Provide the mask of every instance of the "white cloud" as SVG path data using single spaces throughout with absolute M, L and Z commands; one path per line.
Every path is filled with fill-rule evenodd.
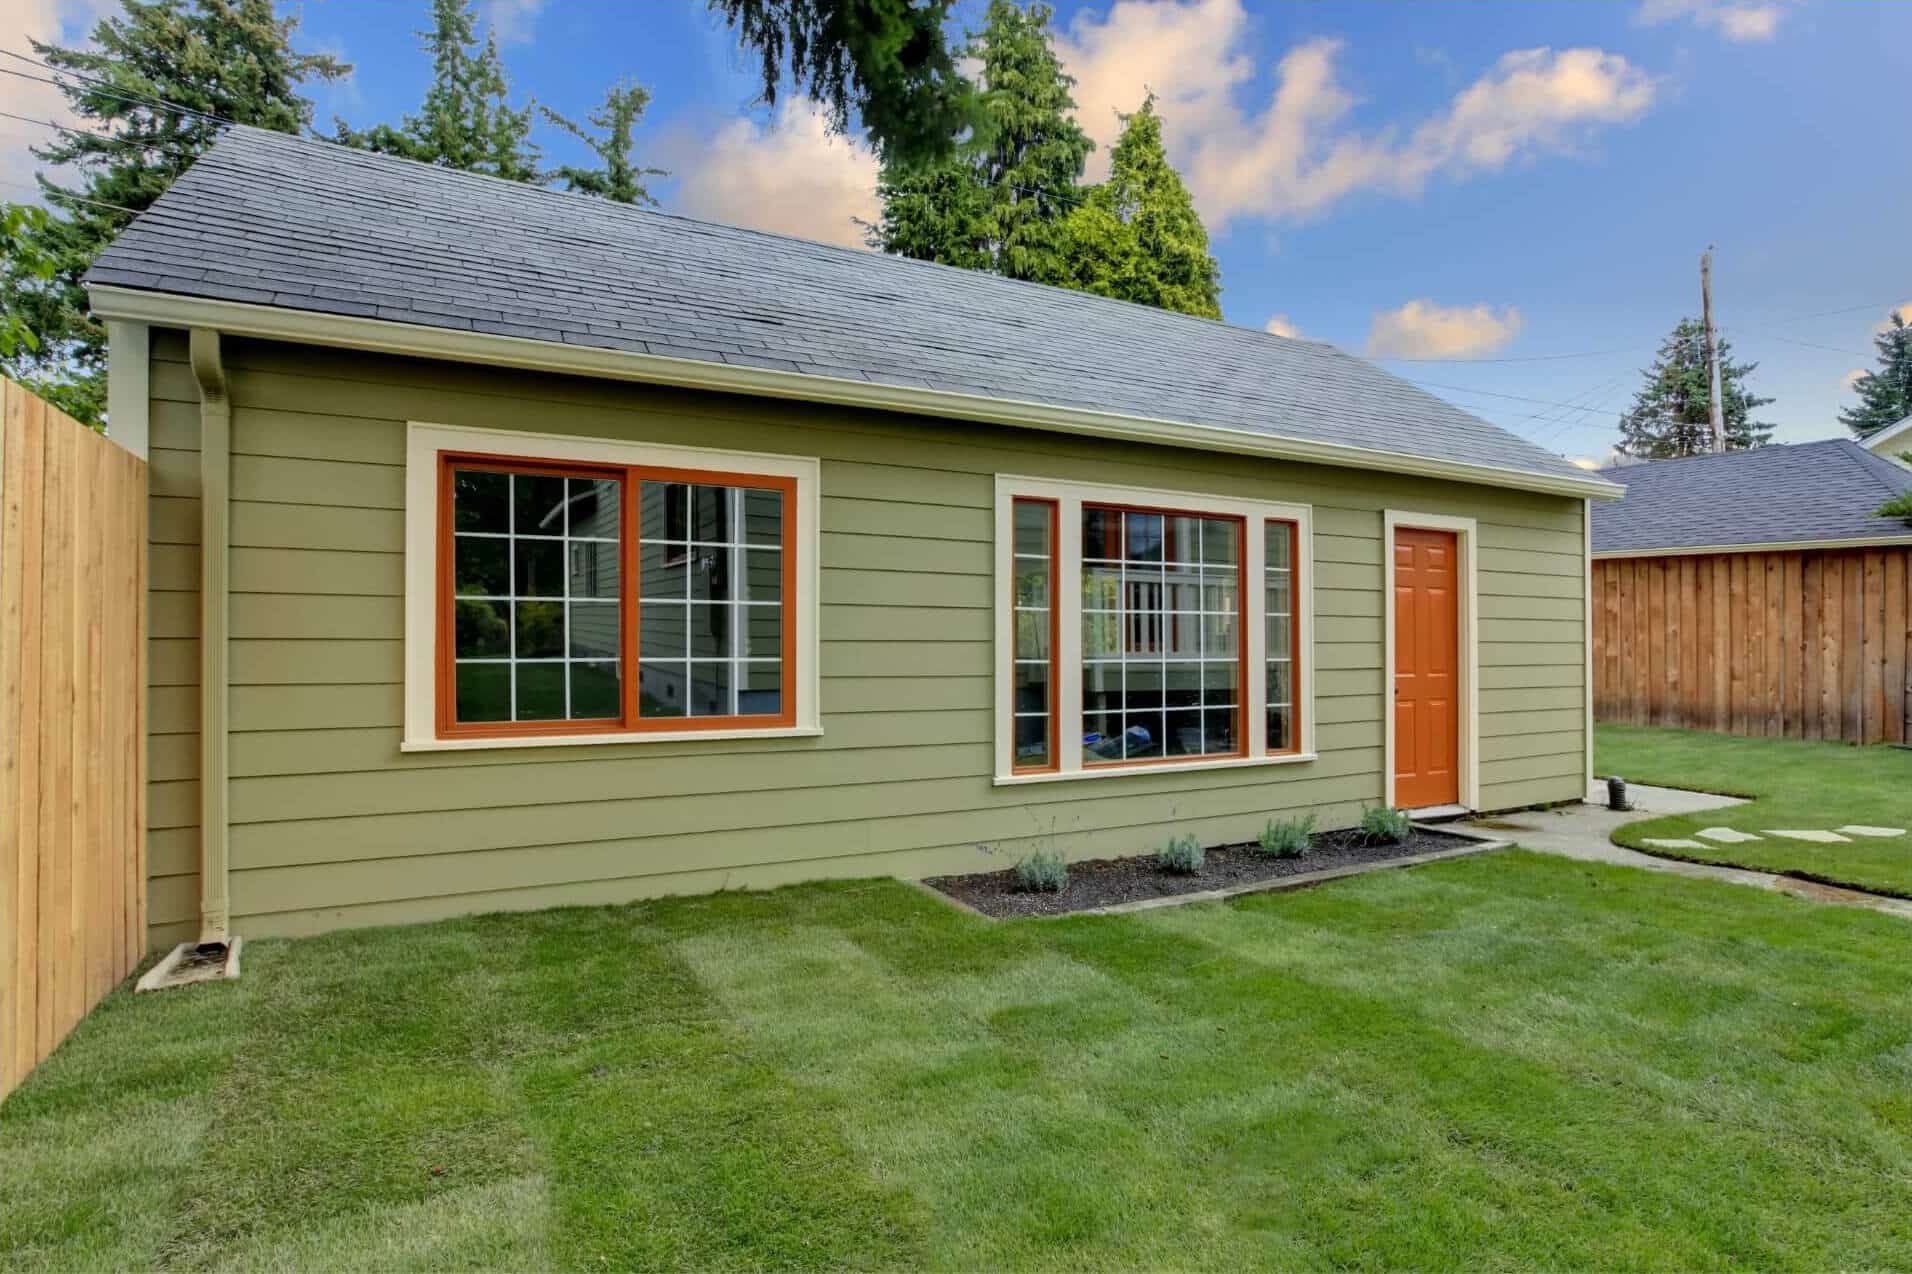
M 1298 338 L 1300 334 L 1299 329 L 1289 320 L 1288 316 L 1279 314 L 1270 317 L 1266 322 L 1264 328 L 1266 332 L 1279 336 L 1290 338 Z
M 1484 304 L 1467 307 L 1443 307 L 1425 299 L 1416 299 L 1396 309 L 1376 314 L 1371 324 L 1366 346 L 1369 356 L 1442 359 L 1480 356 L 1504 348 L 1520 331 L 1524 321 L 1516 308 L 1508 307 L 1497 311 Z
M 481 15 L 501 45 L 523 44 L 531 41 L 537 21 L 549 0 L 486 0 L 481 9 Z
M 667 131 L 659 146 L 660 161 L 680 182 L 665 206 L 688 215 L 783 233 L 857 248 L 863 246 L 863 232 L 853 219 L 874 220 L 881 209 L 875 191 L 879 164 L 871 151 L 847 138 L 831 135 L 824 119 L 806 101 L 787 99 L 767 126 L 748 119 L 733 120 L 712 132 L 681 124 Z
M 30 39 L 70 46 L 83 42 L 100 16 L 119 7 L 113 0 L 0 0 L 0 47 L 32 56 Z M 51 129 L 12 120 L 0 121 L 0 169 L 0 201 L 37 201 L 32 176 L 42 165 L 29 151 L 30 145 L 49 143 L 57 134 Z M 5 109 L 10 113 L 62 124 L 75 123 L 62 94 L 52 85 L 9 75 L 6 80 Z M 8 59 L 15 69 L 39 76 L 43 72 Z
M 1882 334 L 1892 329 L 1891 314 L 1897 313 L 1903 321 L 1912 324 L 1912 300 L 1908 300 L 1893 307 L 1888 312 L 1887 317 L 1879 321 L 1873 328 L 1874 334 Z
M 1659 25 L 1670 21 L 1683 20 L 1718 31 L 1724 38 L 1736 42 L 1760 42 L 1773 40 L 1784 14 L 1783 6 L 1770 0 L 1645 0 L 1636 12 L 1636 21 L 1643 25 Z
M 1104 151 L 1118 133 L 1117 112 L 1134 110 L 1149 89 L 1157 94 L 1171 159 L 1184 172 L 1205 219 L 1217 226 L 1235 217 L 1300 218 L 1317 214 L 1355 192 L 1416 195 L 1431 178 L 1499 170 L 1519 158 L 1571 150 L 1597 127 L 1636 120 L 1654 102 L 1654 81 L 1622 56 L 1593 48 L 1510 51 L 1439 111 L 1408 128 L 1364 132 L 1350 119 L 1358 101 L 1337 75 L 1341 42 L 1321 38 L 1291 48 L 1276 65 L 1274 93 L 1260 112 L 1245 110 L 1239 100 L 1257 75 L 1250 45 L 1249 15 L 1240 0 L 1118 0 L 1103 18 L 1085 12 L 1058 36 L 1058 50 L 1077 83 L 1078 118 Z M 1106 158 L 1092 161 L 1091 177 L 1106 169 Z
M 1867 374 L 1865 369 L 1855 368 L 1846 372 L 1840 379 L 1840 385 L 1842 389 L 1850 389 Z

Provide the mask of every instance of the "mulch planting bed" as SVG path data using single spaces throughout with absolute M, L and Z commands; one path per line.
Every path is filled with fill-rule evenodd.
M 1263 853 L 1253 843 L 1208 848 L 1203 869 L 1195 875 L 1176 875 L 1158 868 L 1151 855 L 1070 862 L 1068 882 L 1060 893 L 1032 893 L 1021 890 L 1014 869 L 926 879 L 923 883 L 987 915 L 999 918 L 1057 915 L 1136 901 L 1207 891 L 1343 867 L 1373 864 L 1480 844 L 1477 839 L 1417 828 L 1404 843 L 1367 846 L 1353 829 L 1315 834 L 1310 850 L 1299 858 L 1278 858 Z

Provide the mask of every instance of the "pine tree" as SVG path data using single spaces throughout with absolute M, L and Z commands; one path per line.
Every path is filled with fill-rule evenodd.
M 872 148 L 898 171 L 934 166 L 952 157 L 956 137 L 979 127 L 975 90 L 963 77 L 943 32 L 951 0 L 709 0 L 711 9 L 723 13 L 743 45 L 760 56 L 763 100 L 774 106 L 786 68 L 795 85 L 822 106 L 835 132 L 846 133 L 853 112 L 860 119 Z
M 1701 454 L 1711 451 L 1710 413 L 1711 397 L 1703 327 L 1697 319 L 1683 318 L 1660 348 L 1654 364 L 1643 372 L 1646 382 L 1619 423 L 1621 453 L 1645 459 L 1661 459 Z M 1744 383 L 1758 364 L 1731 362 L 1729 343 L 1722 337 L 1718 342 L 1726 448 L 1734 450 L 1763 446 L 1771 439 L 1772 424 L 1751 420 L 1752 411 L 1775 400 L 1754 396 Z
M 621 84 L 608 91 L 603 104 L 586 119 L 599 131 L 596 135 L 567 118 L 543 107 L 545 117 L 583 141 L 601 161 L 602 168 L 588 169 L 562 164 L 550 176 L 564 182 L 569 190 L 598 196 L 621 203 L 656 206 L 658 201 L 647 191 L 642 179 L 647 176 L 668 176 L 666 170 L 638 165 L 632 159 L 634 129 L 651 99 L 648 90 L 634 84 Z
M 355 147 L 522 182 L 543 182 L 540 148 L 529 139 L 535 104 L 514 108 L 509 104 L 509 81 L 493 33 L 480 42 L 469 0 L 433 0 L 433 30 L 418 33 L 433 61 L 433 79 L 418 113 L 406 116 L 400 126 L 380 125 L 358 131 L 341 121 L 336 122 L 336 140 Z
M 33 41 L 34 54 L 52 68 L 71 111 L 88 124 L 32 150 L 48 170 L 77 178 L 38 176 L 40 187 L 57 216 L 14 228 L 26 251 L 10 251 L 0 265 L 0 293 L 5 312 L 33 335 L 0 358 L 0 372 L 25 382 L 78 418 L 96 426 L 104 417 L 104 330 L 90 314 L 80 280 L 97 255 L 138 213 L 151 205 L 229 121 L 294 133 L 311 122 L 312 106 L 298 91 L 303 82 L 343 78 L 351 69 L 328 56 L 298 53 L 290 47 L 297 20 L 275 16 L 272 0 L 121 0 L 120 11 L 97 22 L 88 48 L 68 49 Z M 51 276 L 26 262 L 53 262 Z
M 1109 180 L 1094 188 L 1064 222 L 1066 285 L 1096 294 L 1205 317 L 1220 318 L 1218 264 L 1208 250 L 1208 236 L 1183 181 L 1168 162 L 1162 138 L 1162 123 L 1150 94 L 1137 112 L 1123 117 L 1123 131 L 1112 152 Z
M 1860 399 L 1857 405 L 1842 410 L 1838 418 L 1856 435 L 1862 437 L 1912 416 L 1912 326 L 1905 321 L 1905 311 L 1893 311 L 1886 328 L 1874 337 L 1879 367 L 1861 375 L 1851 386 Z
M 1069 276 L 1061 222 L 1080 201 L 1074 188 L 1093 144 L 1071 117 L 1073 80 L 1062 68 L 1049 26 L 1054 11 L 1040 3 L 1025 9 L 1011 0 L 991 0 L 982 32 L 974 33 L 965 54 L 982 64 L 982 137 L 979 144 L 951 160 L 924 170 L 887 162 L 879 186 L 885 209 L 871 236 L 872 245 L 902 255 L 971 267 L 983 260 L 989 269 L 1010 278 L 1059 283 Z

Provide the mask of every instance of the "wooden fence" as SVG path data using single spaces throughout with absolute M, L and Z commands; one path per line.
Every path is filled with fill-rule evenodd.
M 1908 634 L 1908 584 L 1912 577 L 1912 548 L 1884 548 L 1682 556 L 1598 560 L 1593 564 L 1595 712 L 1598 720 L 1637 724 L 1681 726 L 1747 735 L 1846 740 L 1863 743 L 1912 741 L 1912 692 L 1912 634 Z
M 144 630 L 146 463 L 8 381 L 0 380 L 0 1096 L 11 1090 L 140 959 L 145 949 L 144 774 Z

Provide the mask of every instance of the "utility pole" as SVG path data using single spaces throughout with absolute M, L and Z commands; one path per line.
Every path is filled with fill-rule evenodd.
M 1709 371 L 1710 427 L 1712 450 L 1716 453 L 1726 450 L 1722 395 L 1721 376 L 1716 335 L 1713 320 L 1710 284 L 1711 244 L 1702 256 L 1700 264 L 1705 345 Z

